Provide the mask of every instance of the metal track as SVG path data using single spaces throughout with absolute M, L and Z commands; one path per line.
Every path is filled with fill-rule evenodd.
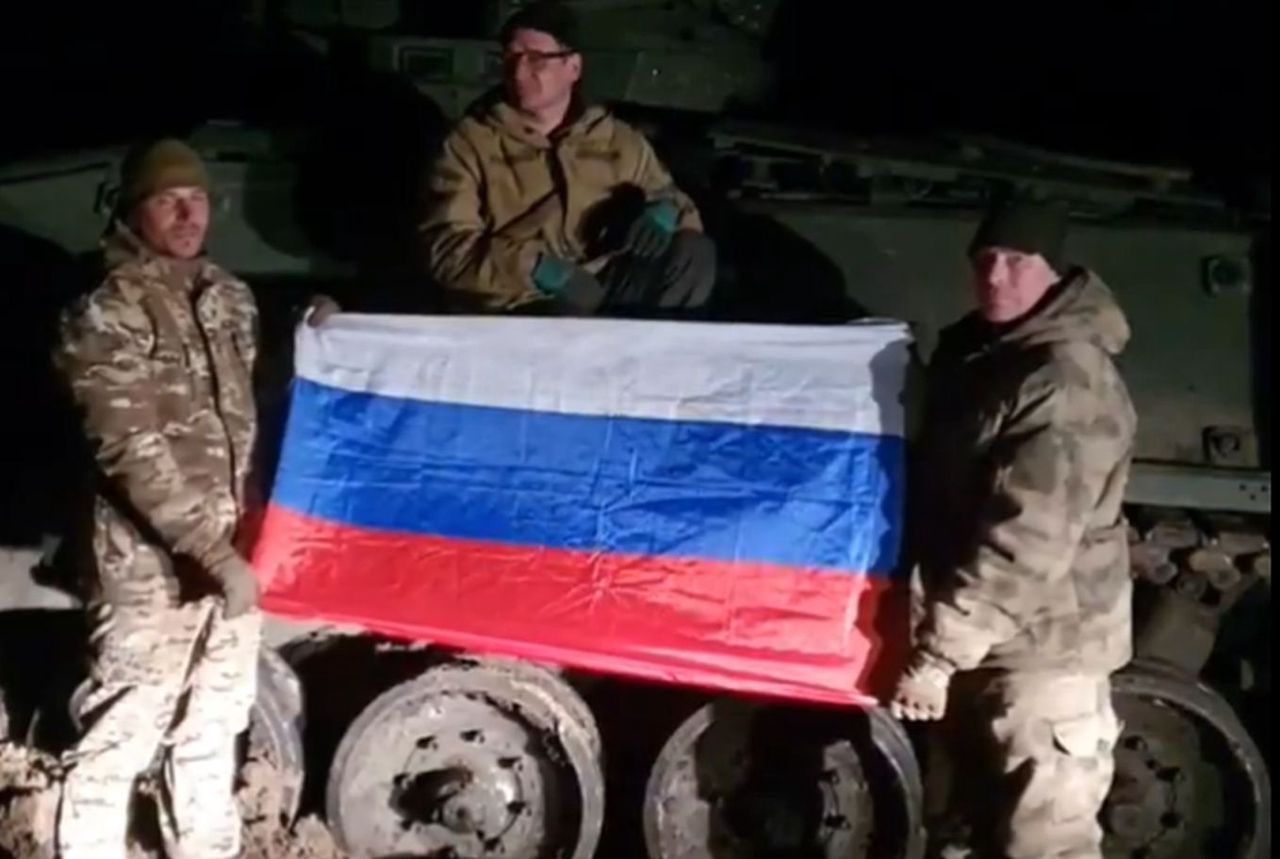
M 1130 549 L 1133 572 L 1140 584 L 1135 599 L 1135 655 L 1138 660 L 1167 665 L 1189 676 L 1198 676 L 1214 652 L 1223 620 L 1247 595 L 1269 601 L 1270 571 L 1269 515 L 1262 516 L 1146 506 L 1130 508 Z M 1255 634 L 1256 641 L 1241 644 L 1243 651 L 1228 655 L 1245 663 L 1269 657 L 1270 644 Z M 1233 629 L 1234 637 L 1243 641 L 1240 629 Z
M 1209 675 L 1240 700 L 1269 696 L 1270 553 L 1268 505 L 1266 514 L 1148 506 L 1130 506 L 1130 552 L 1135 579 L 1135 666 L 1115 677 L 1116 708 L 1127 725 L 1116 754 L 1116 780 L 1104 814 L 1108 856 L 1141 859 L 1205 855 L 1243 857 L 1270 855 L 1270 785 L 1266 762 L 1230 703 L 1198 678 Z

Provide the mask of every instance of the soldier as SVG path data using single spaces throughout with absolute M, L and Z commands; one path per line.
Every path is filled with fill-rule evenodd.
M 574 17 L 557 3 L 536 3 L 515 13 L 502 28 L 505 93 L 493 93 L 461 120 L 446 140 L 429 182 L 430 210 L 421 227 L 430 272 L 456 309 L 475 312 L 546 309 L 575 314 L 674 311 L 700 307 L 707 301 L 715 278 L 715 254 L 693 202 L 679 190 L 643 135 L 598 106 L 585 104 L 577 88 L 583 69 Z
M 125 856 L 128 814 L 134 780 L 161 754 L 160 824 L 168 856 L 189 859 L 229 859 L 241 853 L 241 824 L 233 799 L 236 736 L 246 728 L 255 690 L 261 621 L 256 577 L 233 542 L 246 509 L 248 477 L 257 427 L 251 380 L 257 352 L 257 310 L 249 289 L 203 254 L 209 215 L 209 178 L 198 155 L 179 140 L 164 140 L 132 150 L 123 164 L 119 204 L 103 242 L 106 272 L 98 287 L 64 312 L 55 362 L 67 378 L 97 465 L 92 546 L 97 574 L 86 597 L 92 617 L 90 685 L 77 710 L 86 733 L 67 756 L 68 773 L 57 825 L 61 859 L 107 859 Z
M 944 720 L 941 735 L 964 785 L 950 811 L 967 823 L 977 855 L 1017 857 L 1101 857 L 1101 830 L 1096 818 L 1110 786 L 1118 722 L 1111 705 L 1110 675 L 1131 658 L 1131 589 L 1127 538 L 1121 505 L 1131 460 L 1137 416 L 1114 362 L 1130 337 L 1127 321 L 1109 289 L 1090 271 L 1061 265 L 1067 217 L 1060 207 L 1017 200 L 993 210 L 983 222 L 970 248 L 978 310 L 943 332 L 931 366 L 917 486 L 921 489 L 921 582 L 924 599 L 914 649 L 890 706 L 901 719 Z

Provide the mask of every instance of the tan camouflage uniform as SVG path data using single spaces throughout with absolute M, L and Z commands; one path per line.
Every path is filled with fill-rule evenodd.
M 579 107 L 575 118 L 549 138 L 530 128 L 515 109 L 500 100 L 492 100 L 463 118 L 445 141 L 429 180 L 429 210 L 420 228 L 431 275 L 447 290 L 454 305 L 464 310 L 504 311 L 545 300 L 530 278 L 539 253 L 547 252 L 575 262 L 593 274 L 600 274 L 614 254 L 594 246 L 592 220 L 621 185 L 633 185 L 649 199 L 669 198 L 677 208 L 677 228 L 701 234 L 703 221 L 691 200 L 679 189 L 643 135 L 599 106 Z
M 241 826 L 232 798 L 236 735 L 245 729 L 255 690 L 261 618 L 256 610 L 226 620 L 217 586 L 202 573 L 230 554 L 245 507 L 245 490 L 257 425 L 251 380 L 256 354 L 256 308 L 246 286 L 203 258 L 185 262 L 154 256 L 121 224 L 106 242 L 108 273 L 103 283 L 64 314 L 57 362 L 69 381 L 89 439 L 94 443 L 99 476 L 93 540 L 98 576 L 90 601 L 95 615 L 93 685 L 79 714 L 88 731 L 68 756 L 70 770 L 60 815 L 59 838 L 62 859 L 123 858 L 133 782 L 162 753 L 163 792 L 161 822 L 169 856 L 178 859 L 219 859 L 240 855 Z
M 1129 326 L 1107 287 L 1092 274 L 1078 269 L 1052 290 L 1037 312 L 1003 330 L 993 329 L 975 314 L 945 331 L 931 365 L 928 408 L 916 485 L 925 489 L 919 516 L 924 603 L 915 660 L 952 677 L 944 730 L 957 753 L 957 795 L 980 854 L 1016 857 L 1099 857 L 1101 834 L 1096 818 L 1110 785 L 1119 726 L 1110 701 L 1109 676 L 1131 657 L 1131 590 L 1126 533 L 1121 506 L 1131 460 L 1136 415 L 1113 359 L 1129 340 Z

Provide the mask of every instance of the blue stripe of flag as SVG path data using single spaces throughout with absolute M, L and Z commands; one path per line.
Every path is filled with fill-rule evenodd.
M 273 490 L 273 501 L 302 514 L 346 525 L 441 537 L 583 551 L 691 558 L 885 574 L 896 565 L 901 531 L 904 446 L 900 438 L 808 429 L 549 413 L 403 399 L 345 391 L 301 379 L 295 381 L 283 452 Z

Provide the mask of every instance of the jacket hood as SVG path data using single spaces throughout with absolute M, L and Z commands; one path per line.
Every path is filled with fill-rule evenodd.
M 113 218 L 99 242 L 107 267 L 112 268 L 129 262 L 146 263 L 159 259 L 158 255 L 146 245 L 139 235 L 126 224 L 122 218 Z
M 550 146 L 551 140 L 587 135 L 609 117 L 608 111 L 601 106 L 589 104 L 576 95 L 568 113 L 565 124 L 555 131 L 550 139 L 528 125 L 524 117 L 502 97 L 501 88 L 496 88 L 477 103 L 473 115 L 478 121 L 495 129 L 505 135 L 531 145 L 544 148 Z
M 1114 356 L 1123 351 L 1131 336 L 1127 320 L 1112 292 L 1096 274 L 1084 269 L 1076 269 L 1052 289 L 1039 305 L 1026 316 L 999 330 L 994 339 L 997 343 L 1024 348 L 1074 341 L 1090 342 Z

